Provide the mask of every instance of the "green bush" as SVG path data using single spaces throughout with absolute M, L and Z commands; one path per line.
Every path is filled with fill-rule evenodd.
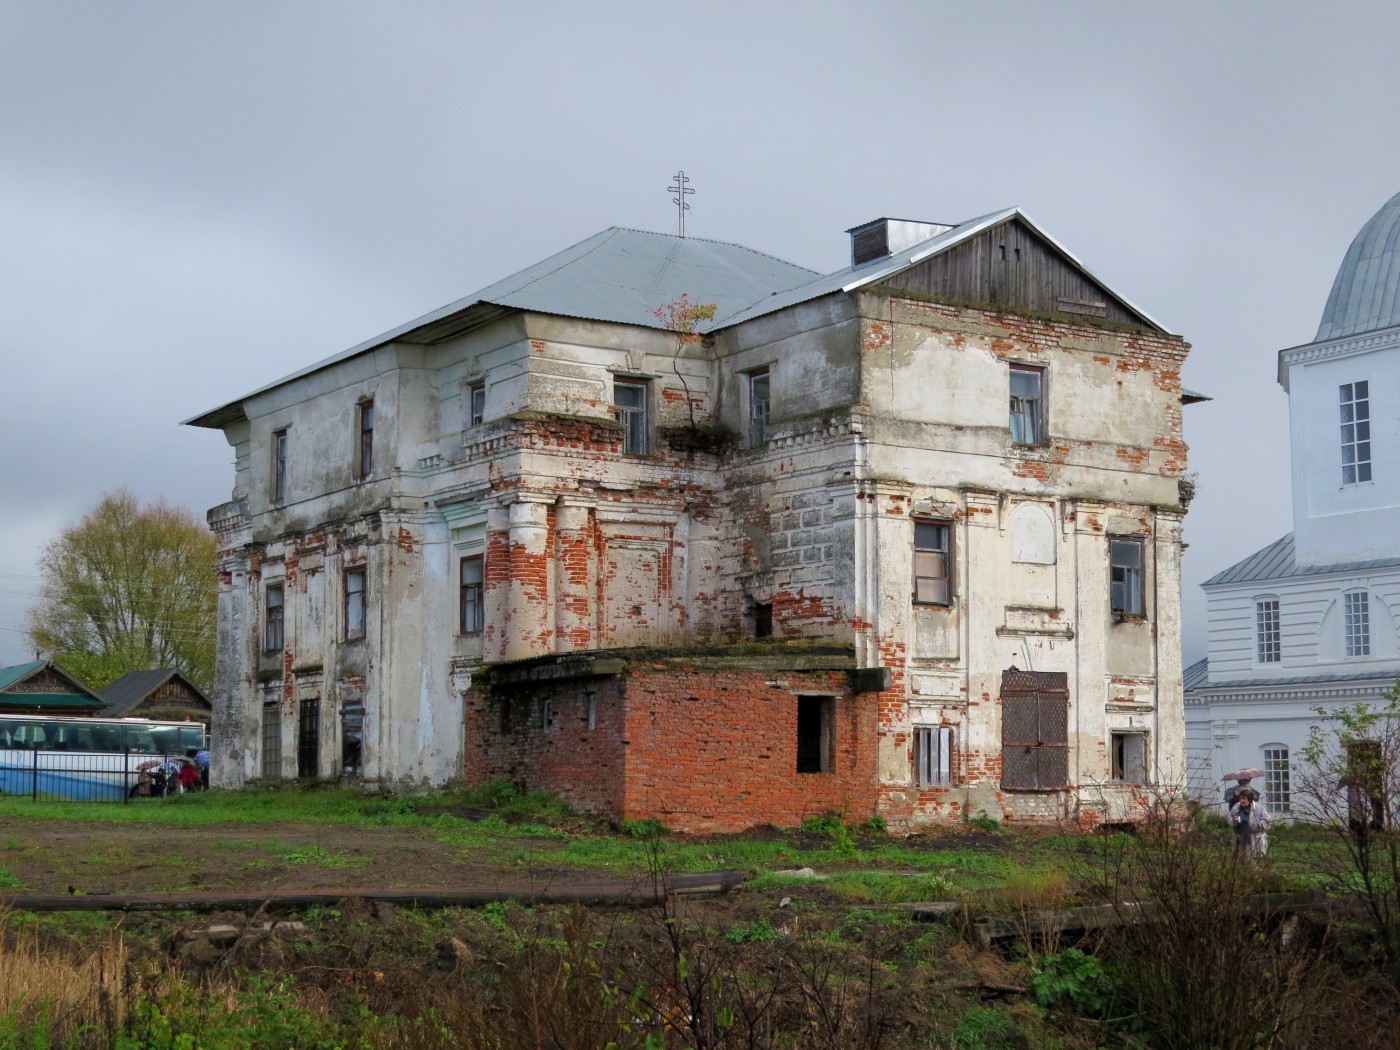
M 1041 1008 L 1050 1009 L 1066 1002 L 1076 1011 L 1087 1016 L 1100 1017 L 1106 1013 L 1117 985 L 1112 975 L 1096 957 L 1073 947 L 1058 954 L 1045 957 L 1035 971 L 1030 985 Z

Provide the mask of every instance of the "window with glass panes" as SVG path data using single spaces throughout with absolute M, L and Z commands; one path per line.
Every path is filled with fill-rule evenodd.
M 951 529 L 949 523 L 915 520 L 914 525 L 914 602 L 921 604 L 950 605 L 950 547 Z
M 1348 657 L 1369 656 L 1371 651 L 1370 636 L 1368 591 L 1358 590 L 1344 593 L 1345 652 Z
M 1371 481 L 1371 461 L 1369 387 L 1367 380 L 1341 385 L 1339 389 L 1342 468 L 1342 478 L 1343 484 Z
M 1110 543 L 1111 583 L 1111 612 L 1124 616 L 1141 616 L 1145 614 L 1143 583 L 1143 565 L 1144 543 L 1138 538 L 1111 538 Z
M 1274 598 L 1256 600 L 1256 645 L 1257 659 L 1259 663 L 1272 663 L 1281 661 L 1281 647 L 1279 601 Z
M 459 630 L 461 634 L 472 634 L 481 632 L 484 628 L 484 561 L 481 555 L 464 557 L 460 560 L 459 605 Z
M 1266 802 L 1276 813 L 1287 813 L 1291 811 L 1291 782 L 1289 749 L 1281 745 L 1264 747 L 1265 791 Z
M 648 428 L 647 409 L 648 385 L 644 382 L 628 382 L 619 380 L 615 382 L 613 395 L 615 418 L 623 425 L 623 438 L 622 453 L 629 455 L 641 455 L 646 453 Z

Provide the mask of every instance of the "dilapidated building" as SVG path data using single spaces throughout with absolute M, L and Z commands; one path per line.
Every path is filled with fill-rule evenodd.
M 621 819 L 653 817 L 679 829 L 725 830 L 837 811 L 904 827 L 983 814 L 1015 821 L 1127 820 L 1184 767 L 1179 638 L 1180 481 L 1186 468 L 1179 373 L 1188 346 L 1095 277 L 1017 208 L 954 225 L 880 219 L 851 230 L 852 266 L 827 277 L 734 244 L 612 228 L 475 294 L 189 421 L 223 431 L 236 453 L 233 499 L 209 513 L 221 547 L 214 781 L 225 786 L 296 776 L 399 786 L 506 779 Z

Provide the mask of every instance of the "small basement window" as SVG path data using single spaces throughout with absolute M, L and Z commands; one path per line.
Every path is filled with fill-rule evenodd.
M 820 696 L 799 696 L 797 707 L 797 753 L 796 772 L 801 773 L 827 773 L 833 771 L 835 698 Z

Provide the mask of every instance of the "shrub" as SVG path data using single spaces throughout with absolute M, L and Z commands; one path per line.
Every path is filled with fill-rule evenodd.
M 1094 1017 L 1103 1016 L 1107 1011 L 1115 989 L 1114 978 L 1097 957 L 1072 947 L 1058 954 L 1045 957 L 1035 970 L 1031 985 L 1039 1006 L 1048 1009 L 1066 1002 L 1081 1014 Z

